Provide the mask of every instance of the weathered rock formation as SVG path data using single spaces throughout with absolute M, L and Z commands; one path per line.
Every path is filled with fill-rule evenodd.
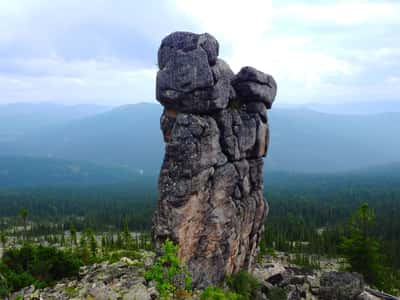
M 159 179 L 159 202 L 154 218 L 153 233 L 157 249 L 167 237 L 180 245 L 179 256 L 192 273 L 194 285 L 198 287 L 205 287 L 218 282 L 227 274 L 231 274 L 242 269 L 252 269 L 268 208 L 263 196 L 263 158 L 267 152 L 269 137 L 269 130 L 266 109 L 271 107 L 277 91 L 277 86 L 272 76 L 263 73 L 251 67 L 244 67 L 235 75 L 227 63 L 218 58 L 219 45 L 216 39 L 208 34 L 196 34 L 185 32 L 175 32 L 163 39 L 158 54 L 158 62 L 159 70 L 157 75 L 156 98 L 165 107 L 161 119 L 161 125 L 166 147 L 166 151 Z

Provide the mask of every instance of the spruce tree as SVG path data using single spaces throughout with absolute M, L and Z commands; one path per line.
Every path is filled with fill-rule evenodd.
M 0 241 L 2 245 L 2 246 L 4 249 L 5 251 L 7 244 L 7 236 L 6 232 L 2 230 L 1 232 L 0 230 Z
M 133 240 L 129 230 L 128 221 L 126 217 L 124 220 L 123 238 L 123 240 L 124 248 L 127 249 L 131 248 Z
M 24 232 L 24 240 L 27 240 L 27 224 L 28 210 L 25 208 L 21 208 L 19 211 L 19 215 L 21 218 L 23 222 Z
M 70 227 L 70 236 L 71 248 L 72 248 L 74 244 L 75 248 L 77 245 L 77 233 L 74 225 L 71 222 Z
M 343 238 L 341 246 L 342 251 L 348 262 L 351 270 L 362 274 L 368 283 L 378 285 L 382 281 L 381 274 L 382 267 L 381 264 L 382 260 L 380 254 L 380 246 L 377 240 L 371 236 L 371 229 L 375 221 L 374 211 L 365 203 L 361 206 L 351 218 L 349 224 L 349 231 L 348 236 Z
M 91 254 L 94 259 L 95 257 L 96 259 L 98 246 L 96 238 L 92 229 L 89 229 L 87 233 L 89 241 L 89 243 Z

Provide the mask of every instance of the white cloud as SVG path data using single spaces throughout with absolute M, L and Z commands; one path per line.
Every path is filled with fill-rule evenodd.
M 96 0 L 90 1 L 70 0 L 20 0 L 4 1 L 0 0 L 0 87 L 1 93 L 0 102 L 20 102 L 50 101 L 68 103 L 103 102 L 109 104 L 118 104 L 147 101 L 154 101 L 156 52 L 161 38 L 168 32 L 175 29 L 176 24 L 183 21 L 175 15 L 172 8 L 156 0 L 149 0 L 145 2 Z M 159 17 L 162 11 L 163 18 Z
M 396 85 L 400 84 L 400 77 L 392 76 L 387 78 L 386 77 L 386 82 L 390 84 L 396 84 Z
M 400 4 L 392 2 L 375 2 L 347 0 L 348 1 L 332 1 L 329 3 L 294 3 L 290 5 L 281 6 L 278 4 L 275 10 L 276 15 L 280 18 L 296 19 L 306 23 L 317 22 L 321 24 L 328 23 L 342 25 L 355 25 L 379 22 L 391 22 L 400 23 L 400 19 L 398 18 L 400 9 Z
M 218 39 L 223 41 L 221 46 L 222 50 L 229 45 L 230 51 L 222 52 L 235 72 L 245 65 L 251 65 L 265 72 L 270 73 L 277 79 L 279 88 L 279 102 L 296 104 L 305 103 L 322 91 L 324 77 L 340 76 L 345 77 L 357 72 L 358 68 L 350 62 L 336 57 L 331 53 L 324 52 L 312 46 L 318 43 L 314 36 L 305 34 L 300 36 L 285 33 L 279 34 L 279 30 L 272 26 L 274 19 L 283 18 L 289 13 L 301 13 L 307 6 L 292 6 L 276 8 L 272 5 L 272 1 L 254 1 L 250 2 L 236 1 L 218 1 L 218 7 L 213 6 L 214 1 L 177 0 L 177 7 L 194 18 L 200 31 L 208 31 L 216 35 Z
M 77 104 L 93 101 L 104 104 L 118 105 L 135 102 L 152 101 L 154 92 L 156 69 L 136 69 L 115 59 L 100 61 L 95 60 L 77 61 L 67 61 L 61 58 L 20 61 L 16 62 L 23 69 L 17 74 L 7 74 L 0 75 L 0 88 L 3 102 L 12 102 L 16 99 L 29 102 L 55 101 L 68 104 Z
M 249 2 L 234 0 L 221 0 L 217 1 L 211 0 L 205 0 L 201 1 L 193 0 L 176 0 L 175 3 L 177 9 L 191 16 L 196 24 L 203 30 L 214 34 L 221 40 L 232 40 L 239 39 L 244 40 L 259 36 L 265 33 L 269 28 L 271 24 L 272 0 L 253 0 Z
M 279 87 L 277 104 L 298 104 L 311 102 L 362 100 L 368 97 L 398 99 L 400 95 L 393 78 L 400 78 L 400 41 L 397 36 L 400 29 L 400 1 L 359 0 L 318 1 L 304 0 L 217 0 L 118 1 L 98 0 L 89 1 L 73 0 L 0 0 L 0 78 L 1 102 L 19 101 L 100 102 L 115 104 L 142 101 L 154 101 L 154 89 L 156 54 L 160 40 L 171 31 L 180 30 L 211 33 L 220 41 L 221 49 L 220 57 L 226 59 L 236 73 L 242 66 L 251 65 L 273 75 L 277 79 Z

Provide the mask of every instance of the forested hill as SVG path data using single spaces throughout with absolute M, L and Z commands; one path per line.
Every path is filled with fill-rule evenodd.
M 106 167 L 94 164 L 89 162 L 73 161 L 45 158 L 22 157 L 8 156 L 0 156 L 0 187 L 17 187 L 40 186 L 77 185 L 100 184 L 108 184 L 122 182 L 133 181 L 140 176 L 140 171 L 121 167 Z
M 400 189 L 400 163 L 394 163 L 369 167 L 345 172 L 327 173 L 308 173 L 273 171 L 267 171 L 264 177 L 265 186 L 266 190 L 272 188 L 275 190 L 295 191 L 324 192 L 341 189 L 349 189 L 356 188 L 373 189 L 378 187 L 381 189 L 387 188 L 392 189 L 396 187 Z
M 400 165 L 393 165 L 347 173 L 310 175 L 294 173 L 271 173 L 265 175 L 265 195 L 270 207 L 267 223 L 269 238 L 278 241 L 304 240 L 315 242 L 310 250 L 323 254 L 334 253 L 344 226 L 351 215 L 361 204 L 368 203 L 376 212 L 377 225 L 373 230 L 374 235 L 385 243 L 385 251 L 399 269 L 400 260 L 397 254 L 400 244 L 399 233 L 400 227 Z M 149 230 L 157 196 L 157 176 L 146 177 L 142 175 L 134 177 L 134 181 L 113 184 L 21 187 L 0 188 L 0 218 L 14 217 L 19 222 L 18 214 L 21 207 L 28 209 L 31 220 L 43 222 L 55 222 L 69 224 L 72 219 L 79 230 L 92 226 L 96 230 L 107 230 L 111 228 L 121 228 L 123 219 L 127 216 L 131 230 Z M 326 237 L 321 241 L 318 233 L 321 228 L 325 229 Z
M 109 110 L 109 108 L 105 106 L 91 105 L 81 105 L 69 106 L 51 103 L 40 103 L 36 104 L 30 103 L 16 103 L 12 104 L 0 105 L 0 142 L 8 140 L 11 141 L 36 131 L 66 123 L 95 115 Z
M 89 185 L 127 183 L 134 185 L 138 182 L 145 182 L 154 189 L 156 189 L 157 173 L 146 173 L 141 169 L 136 169 L 126 166 L 116 166 L 102 165 L 85 161 L 17 156 L 0 156 L 0 188 L 17 187 L 37 187 L 69 185 Z M 352 171 L 331 173 L 306 173 L 269 170 L 267 161 L 264 179 L 264 184 L 267 191 L 271 188 L 275 190 L 298 191 L 322 192 L 337 188 L 346 189 L 362 186 L 372 188 L 377 186 L 381 187 L 400 187 L 400 163 L 396 163 L 360 169 Z
M 164 147 L 159 127 L 160 105 L 147 103 L 123 106 L 107 111 L 92 109 L 84 114 L 79 114 L 70 110 L 64 112 L 67 116 L 58 122 L 52 117 L 51 109 L 47 108 L 42 114 L 37 113 L 42 119 L 48 115 L 52 122 L 48 124 L 41 124 L 40 130 L 21 131 L 17 121 L 0 116 L 0 155 L 47 157 L 69 160 L 88 161 L 101 165 L 126 166 L 132 169 L 141 169 L 146 174 L 157 175 L 161 164 Z M 269 112 L 269 120 L 271 131 L 271 143 L 266 166 L 266 170 L 298 172 L 329 172 L 344 171 L 400 161 L 400 139 L 395 138 L 400 130 L 400 113 L 387 113 L 371 115 L 337 115 L 321 113 L 304 109 L 275 109 Z M 35 128 L 38 120 L 32 116 L 23 120 L 24 128 L 30 127 Z

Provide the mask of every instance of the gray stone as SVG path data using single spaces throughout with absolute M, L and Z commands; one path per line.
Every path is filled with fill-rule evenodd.
M 206 51 L 208 58 L 209 64 L 213 65 L 216 63 L 219 52 L 219 44 L 217 40 L 211 35 L 207 33 L 204 33 L 199 36 L 198 44 Z
M 255 268 L 253 272 L 253 276 L 261 282 L 268 282 L 269 279 L 274 276 L 285 273 L 286 271 L 283 265 L 279 263 L 274 263 L 272 264 L 268 264 L 264 266 L 259 266 Z
M 260 71 L 254 68 L 254 67 L 247 66 L 242 68 L 241 69 L 237 75 L 235 76 L 234 83 L 239 82 L 249 81 L 261 84 L 265 84 L 267 85 L 272 84 L 271 82 L 272 76 L 271 76 Z
M 169 35 L 162 40 L 158 53 L 158 65 L 160 69 L 163 69 L 171 57 L 179 50 L 183 52 L 188 52 L 200 48 L 204 50 L 207 55 L 208 60 L 211 65 L 215 64 L 217 57 L 218 57 L 219 47 L 218 41 L 211 35 L 207 33 L 202 34 L 198 34 L 187 32 L 174 32 Z
M 186 32 L 175 32 L 165 38 L 162 42 L 158 53 L 160 69 L 157 74 L 156 85 L 156 97 L 159 102 L 167 108 L 180 112 L 193 113 L 206 113 L 221 110 L 228 106 L 229 100 L 236 97 L 235 91 L 231 84 L 234 74 L 227 63 L 222 60 L 217 58 L 218 54 L 218 43 L 211 35 L 207 34 L 198 35 Z
M 120 295 L 111 289 L 103 286 L 99 287 L 92 288 L 89 292 L 89 296 L 90 294 L 94 299 L 99 300 L 116 300 L 120 298 Z M 134 298 L 127 298 L 130 299 L 136 299 Z M 140 299 L 142 298 L 137 298 Z
M 151 294 L 146 288 L 143 284 L 139 283 L 131 288 L 132 289 L 129 291 L 123 296 L 123 300 L 151 300 Z
M 361 275 L 357 273 L 341 272 L 327 272 L 322 274 L 320 282 L 319 296 L 321 300 L 349 300 L 354 299 L 363 292 L 364 288 L 364 283 L 363 279 Z
M 364 291 L 359 295 L 358 295 L 356 299 L 359 300 L 381 300 L 381 298 L 379 298 L 367 292 L 368 291 Z
M 259 114 L 248 113 L 247 111 L 232 109 L 226 109 L 228 110 L 223 110 L 214 116 L 220 129 L 221 139 L 220 139 L 222 150 L 229 160 L 234 161 L 244 158 L 255 158 L 264 157 L 266 154 L 269 141 L 269 128 L 266 120 L 263 120 Z
M 213 75 L 207 60 L 207 55 L 202 49 L 197 49 L 187 53 L 183 52 L 178 52 L 170 58 L 165 68 L 159 71 L 157 75 L 157 87 L 161 90 L 166 90 L 170 89 L 184 93 L 188 93 L 198 89 L 203 89 L 212 87 L 214 83 Z M 166 93 L 163 97 L 169 97 Z M 173 96 L 170 100 L 176 100 Z
M 286 288 L 288 291 L 286 300 L 301 300 L 301 293 L 295 285 L 291 285 Z
M 271 108 L 277 92 L 277 85 L 274 79 L 271 75 L 266 74 L 251 67 L 243 67 L 240 71 L 232 80 L 232 84 L 234 88 L 239 99 L 245 102 L 260 102 L 264 103 L 267 109 Z
M 264 103 L 260 102 L 248 102 L 246 106 L 247 112 L 252 113 L 264 113 L 266 109 L 266 107 Z

